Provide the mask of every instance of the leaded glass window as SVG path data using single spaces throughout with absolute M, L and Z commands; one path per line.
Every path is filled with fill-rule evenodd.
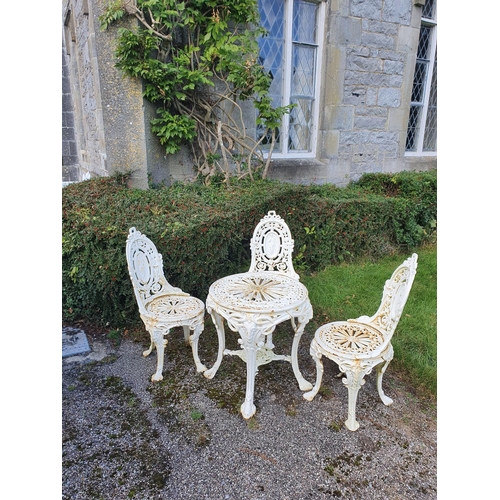
M 436 32 L 437 28 L 436 21 L 436 0 L 427 0 L 422 11 L 422 21 L 419 38 L 414 76 L 406 141 L 406 153 L 423 154 L 432 154 L 437 152 L 437 53 Z
M 268 31 L 268 35 L 259 40 L 261 62 L 272 79 L 270 94 L 274 107 L 296 104 L 290 114 L 284 116 L 281 128 L 276 133 L 276 142 L 274 152 L 276 156 L 293 156 L 310 155 L 314 153 L 315 132 L 317 127 L 318 113 L 319 70 L 322 38 L 322 25 L 324 18 L 324 3 L 311 0 L 258 0 L 262 26 Z M 264 148 L 269 145 L 270 134 L 268 130 L 263 142 Z M 258 128 L 257 133 L 259 140 L 266 131 Z

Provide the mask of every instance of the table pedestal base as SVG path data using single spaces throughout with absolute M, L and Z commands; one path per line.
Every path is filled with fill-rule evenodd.
M 283 360 L 292 363 L 291 356 L 283 355 L 278 355 L 274 353 L 272 349 L 267 348 L 258 349 L 256 356 L 256 365 L 257 367 L 271 362 L 277 360 Z M 223 355 L 236 355 L 245 362 L 247 362 L 247 358 L 246 353 L 243 349 L 235 351 L 225 349 Z
M 243 349 L 233 351 L 225 349 L 224 317 L 214 309 L 211 303 L 207 299 L 207 310 L 211 315 L 217 330 L 219 341 L 218 357 L 211 369 L 204 371 L 204 376 L 208 378 L 214 377 L 221 363 L 223 355 L 235 355 L 239 357 L 246 363 L 247 369 L 246 396 L 241 408 L 241 413 L 245 419 L 250 419 L 255 413 L 257 407 L 253 404 L 255 381 L 258 366 L 277 360 L 287 361 L 291 363 L 299 388 L 304 392 L 312 389 L 312 384 L 303 378 L 298 366 L 297 354 L 299 342 L 306 325 L 312 316 L 312 308 L 307 300 L 304 304 L 298 315 L 299 322 L 295 323 L 295 317 L 288 314 L 281 316 L 263 324 L 262 319 L 258 323 L 247 318 L 243 321 L 235 322 L 233 317 L 226 318 L 231 329 L 238 332 L 241 337 L 238 341 Z M 270 336 L 278 323 L 282 322 L 287 319 L 291 319 L 295 333 L 292 345 L 291 355 L 277 355 L 269 345 L 273 346 L 271 342 L 265 343 L 266 336 Z

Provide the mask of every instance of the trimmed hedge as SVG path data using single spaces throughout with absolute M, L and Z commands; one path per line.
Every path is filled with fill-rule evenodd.
M 368 174 L 344 189 L 332 185 L 312 186 L 295 185 L 264 180 L 254 182 L 240 181 L 228 188 L 221 185 L 205 186 L 197 184 L 177 185 L 144 191 L 127 188 L 125 177 L 98 178 L 63 187 L 62 208 L 63 320 L 84 319 L 116 328 L 124 326 L 140 326 L 140 319 L 128 273 L 125 255 L 125 244 L 129 228 L 134 226 L 154 242 L 163 256 L 165 274 L 171 283 L 204 301 L 211 283 L 222 276 L 247 270 L 250 262 L 249 240 L 258 221 L 270 210 L 275 210 L 288 224 L 295 242 L 294 265 L 299 273 L 314 272 L 330 265 L 361 256 L 377 257 L 401 249 L 414 249 L 434 233 L 437 219 L 437 175 L 436 170 L 427 172 L 404 172 L 397 174 Z

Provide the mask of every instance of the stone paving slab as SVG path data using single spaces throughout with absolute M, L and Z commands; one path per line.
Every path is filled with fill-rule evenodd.
M 66 358 L 72 356 L 88 353 L 91 351 L 86 335 L 84 331 L 80 329 L 69 327 L 64 327 L 62 330 L 62 358 Z

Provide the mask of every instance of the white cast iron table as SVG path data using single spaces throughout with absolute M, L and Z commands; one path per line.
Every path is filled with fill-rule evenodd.
M 236 355 L 246 362 L 247 370 L 246 395 L 240 411 L 246 420 L 254 415 L 256 408 L 253 402 L 255 379 L 258 366 L 277 360 L 283 360 L 291 362 L 295 376 L 301 390 L 310 390 L 313 386 L 303 378 L 298 366 L 297 354 L 299 342 L 305 326 L 312 317 L 313 312 L 306 287 L 298 280 L 277 272 L 264 271 L 262 272 L 247 272 L 222 278 L 212 284 L 206 301 L 206 309 L 211 315 L 217 330 L 219 343 L 218 357 L 212 368 L 203 373 L 208 378 L 214 377 L 221 363 L 223 354 Z M 277 324 L 290 319 L 295 332 L 290 355 L 278 355 L 273 352 L 272 334 Z M 225 348 L 224 318 L 232 331 L 238 332 L 241 338 L 237 340 L 243 349 L 236 351 L 230 351 Z

